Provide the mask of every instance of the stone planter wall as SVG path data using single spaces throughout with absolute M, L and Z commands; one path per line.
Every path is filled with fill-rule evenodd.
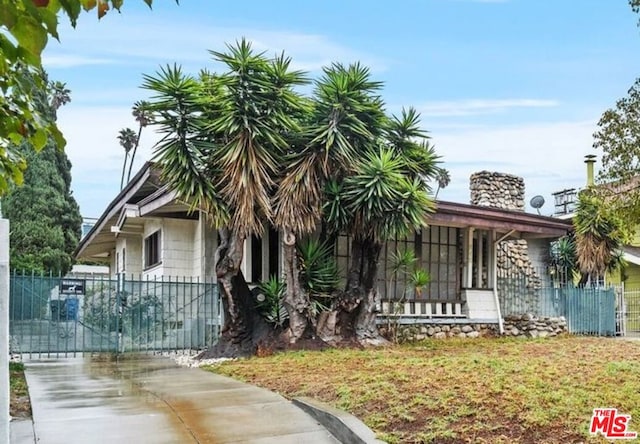
M 567 323 L 565 317 L 536 317 L 528 314 L 521 316 L 508 316 L 504 321 L 505 336 L 511 336 L 533 338 L 537 338 L 554 337 L 560 334 L 568 333 Z
M 497 336 L 498 332 L 498 324 L 470 324 L 458 323 L 454 324 L 432 323 L 418 324 L 398 325 L 398 340 L 400 343 L 418 341 L 430 338 L 434 339 L 457 338 L 472 338 L 492 336 Z M 379 330 L 382 336 L 391 339 L 387 331 L 386 326 L 380 326 Z
M 500 337 L 498 324 L 460 323 L 422 323 L 418 324 L 397 324 L 398 332 L 397 338 L 399 343 L 418 341 L 428 339 L 464 338 L 493 337 Z M 535 338 L 551 338 L 568 332 L 567 323 L 565 317 L 536 317 L 532 315 L 524 315 L 522 316 L 509 316 L 504 321 L 504 337 Z M 386 325 L 378 327 L 382 336 L 388 339 L 392 339 Z

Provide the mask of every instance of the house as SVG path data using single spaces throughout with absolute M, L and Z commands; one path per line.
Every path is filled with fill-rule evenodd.
M 389 241 L 381 253 L 379 289 L 383 303 L 381 316 L 402 318 L 403 322 L 436 321 L 459 323 L 484 323 L 502 326 L 498 286 L 501 269 L 517 267 L 530 278 L 546 260 L 550 241 L 566 234 L 571 227 L 571 222 L 524 212 L 524 184 L 521 178 L 504 174 L 483 172 L 471 177 L 472 204 L 439 201 L 428 228 L 404 238 Z M 75 257 L 108 264 L 112 278 L 122 275 L 140 275 L 143 280 L 154 280 L 169 276 L 215 282 L 215 252 L 218 242 L 217 232 L 208 223 L 203 212 L 193 211 L 176 197 L 176 193 L 163 184 L 158 168 L 152 163 L 147 163 L 107 207 L 90 231 L 81 241 Z M 279 275 L 282 268 L 280 234 L 270 228 L 261 238 L 254 236 L 246 240 L 242 271 L 248 283 L 255 284 L 271 275 Z M 427 269 L 433 279 L 421 294 L 405 293 L 406 282 L 390 275 L 388 266 L 392 253 L 412 248 L 421 268 Z M 336 256 L 340 270 L 347 270 L 349 258 L 348 237 L 340 235 L 336 247 Z M 395 302 L 401 299 L 402 303 L 397 311 Z

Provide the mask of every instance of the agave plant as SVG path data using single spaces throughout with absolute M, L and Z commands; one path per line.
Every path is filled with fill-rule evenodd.
M 415 290 L 416 299 L 422 297 L 422 292 L 423 288 L 427 286 L 431 281 L 431 277 L 427 270 L 421 269 L 416 269 L 410 273 L 408 281 Z
M 300 276 L 301 283 L 305 289 L 312 296 L 316 296 L 326 297 L 332 294 L 336 289 L 339 283 L 339 278 L 337 264 L 333 256 L 332 248 L 330 244 L 313 239 L 308 239 L 301 242 L 298 246 L 298 252 L 301 269 Z
M 281 327 L 285 323 L 289 316 L 287 311 L 282 303 L 282 299 L 286 290 L 286 284 L 276 277 L 272 275 L 267 281 L 263 281 L 258 285 L 260 292 L 258 295 L 256 305 L 261 315 L 270 323 L 277 327 Z

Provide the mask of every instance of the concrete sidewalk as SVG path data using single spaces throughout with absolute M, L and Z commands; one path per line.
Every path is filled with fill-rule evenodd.
M 88 357 L 26 361 L 26 376 L 32 402 L 33 416 L 33 427 L 36 443 L 43 444 L 155 443 L 338 443 L 325 428 L 293 404 L 275 393 L 202 370 L 178 367 L 170 359 L 151 357 L 130 358 L 120 362 L 100 361 Z M 34 443 L 33 438 L 23 434 L 27 427 L 23 424 L 13 428 L 12 444 Z

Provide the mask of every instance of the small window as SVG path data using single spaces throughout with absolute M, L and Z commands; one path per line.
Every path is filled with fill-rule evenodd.
M 122 250 L 122 254 L 121 271 L 124 272 L 126 271 L 126 248 L 123 248 Z
M 151 267 L 160 263 L 161 259 L 160 251 L 161 239 L 161 231 L 157 231 L 145 238 L 144 243 L 144 250 L 145 268 Z
M 250 281 L 256 283 L 262 280 L 262 239 L 252 234 L 251 239 L 251 272 Z

